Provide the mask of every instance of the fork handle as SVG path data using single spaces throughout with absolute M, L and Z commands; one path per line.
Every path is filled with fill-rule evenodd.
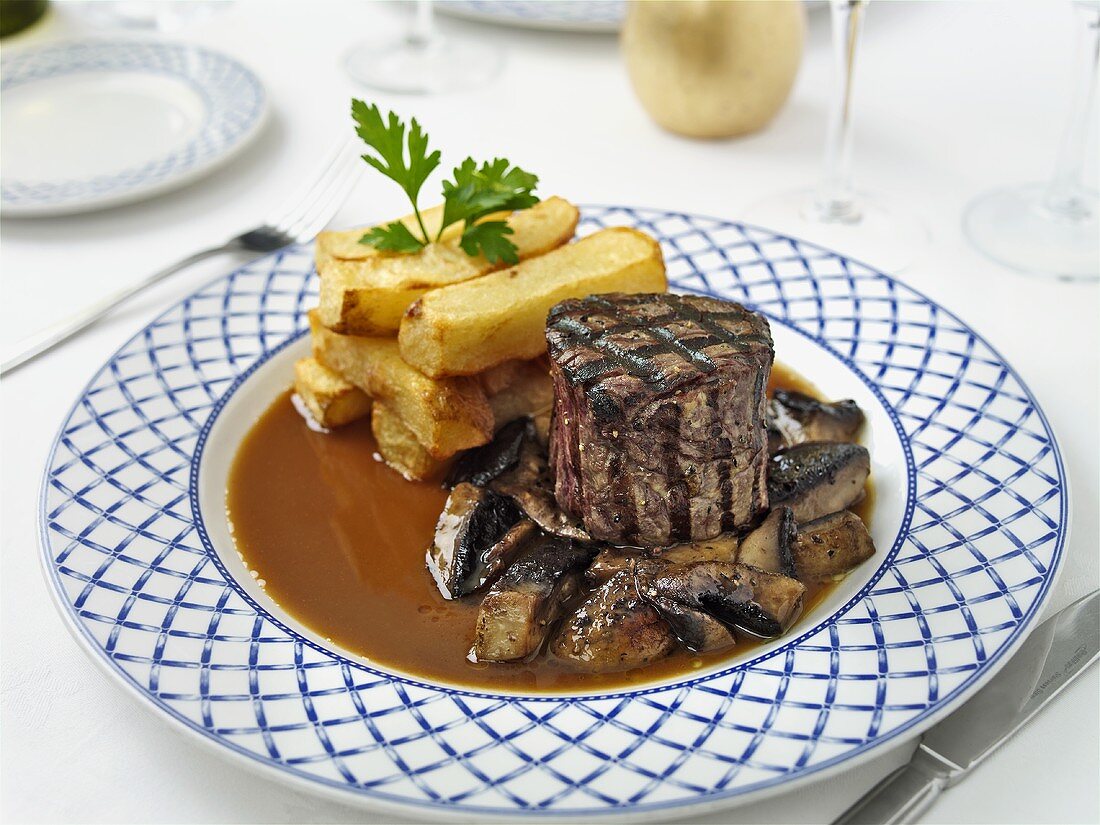
M 120 290 L 90 305 L 73 315 L 21 339 L 16 345 L 13 354 L 5 358 L 0 367 L 0 373 L 6 374 L 29 362 L 88 327 L 132 297 L 187 267 L 218 254 L 238 248 L 234 241 L 199 251 Z

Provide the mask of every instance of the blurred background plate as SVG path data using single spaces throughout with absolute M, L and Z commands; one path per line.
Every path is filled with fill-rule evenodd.
M 212 50 L 180 44 L 126 41 L 93 41 L 63 44 L 5 55 L 0 69 L 4 123 L 0 156 L 0 205 L 5 216 L 54 215 L 88 211 L 144 198 L 183 184 L 205 174 L 243 148 L 260 131 L 266 108 L 266 94 L 257 76 L 234 59 Z
M 623 0 L 446 0 L 435 4 L 439 11 L 454 16 L 511 26 L 549 30 L 582 32 L 611 33 L 618 31 L 625 16 L 626 4 Z

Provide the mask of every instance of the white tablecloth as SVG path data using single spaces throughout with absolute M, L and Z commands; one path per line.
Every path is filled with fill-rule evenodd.
M 1068 101 L 1075 20 L 1067 2 L 1015 5 L 899 2 L 871 6 L 857 80 L 857 171 L 862 186 L 896 196 L 925 221 L 934 239 L 925 256 L 902 276 L 980 331 L 1016 366 L 1053 421 L 1071 477 L 1073 530 L 1065 565 L 1049 611 L 1098 586 L 1098 292 L 1095 286 L 1048 283 L 1019 276 L 989 263 L 967 246 L 960 232 L 960 211 L 971 196 L 1000 183 L 1039 179 L 1050 173 Z M 12 822 L 376 822 L 380 818 L 283 788 L 185 740 L 126 696 L 88 660 L 57 618 L 40 574 L 36 541 L 36 494 L 49 443 L 78 390 L 110 353 L 160 309 L 235 263 L 225 258 L 193 269 L 137 301 L 97 328 L 3 381 L 2 722 L 3 816 Z M 448 159 L 499 152 L 542 175 L 541 191 L 583 202 L 647 205 L 733 218 L 761 195 L 814 182 L 819 164 L 829 73 L 828 14 L 811 14 L 805 60 L 792 99 L 769 130 L 732 142 L 690 142 L 662 132 L 651 123 L 633 97 L 613 38 L 518 31 L 440 19 L 446 33 L 507 46 L 507 68 L 492 86 L 471 92 L 421 99 L 374 96 L 381 104 L 418 117 Z M 258 72 L 270 92 L 274 116 L 258 142 L 224 170 L 183 190 L 140 204 L 81 217 L 3 221 L 0 349 L 7 351 L 23 335 L 164 264 L 252 225 L 311 171 L 348 123 L 348 100 L 356 91 L 338 66 L 340 56 L 356 39 L 399 34 L 412 9 L 370 2 L 239 2 L 176 35 L 235 54 Z M 1094 667 L 1016 738 L 931 809 L 929 822 L 1095 822 L 1100 820 L 1097 786 L 1098 674 Z M 911 743 L 827 781 L 696 822 L 818 822 L 828 820 L 910 754 Z M 406 212 L 396 187 L 368 176 L 333 222 L 347 226 Z M 3 45 L 5 49 L 92 32 L 73 8 L 56 3 L 49 20 Z

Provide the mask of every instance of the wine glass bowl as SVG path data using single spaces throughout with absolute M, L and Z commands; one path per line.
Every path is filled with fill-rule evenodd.
M 970 242 L 989 258 L 1003 265 L 1028 274 L 1064 280 L 1097 279 L 1100 274 L 1100 196 L 1084 189 L 1070 200 L 1059 203 L 1050 201 L 1048 184 L 1026 184 L 993 190 L 978 197 L 970 203 L 964 214 L 963 229 Z
M 481 43 L 473 44 L 443 36 L 436 27 L 432 0 L 417 0 L 414 21 L 406 36 L 393 42 L 363 42 L 352 47 L 344 56 L 343 65 L 349 76 L 362 86 L 379 91 L 406 94 L 438 94 L 486 85 L 498 75 L 503 61 L 503 54 L 499 48 Z
M 1079 68 L 1061 148 L 1053 177 L 1048 183 L 1034 183 L 996 189 L 979 196 L 968 205 L 963 217 L 963 232 L 979 251 L 1000 264 L 1028 274 L 1066 280 L 1100 280 L 1100 195 L 1085 184 L 1084 173 L 1088 150 L 1096 145 L 1089 142 L 1090 130 L 1094 125 L 1098 66 L 1100 62 L 1100 3 L 1095 0 L 1077 0 L 1074 5 L 1084 24 L 1079 31 L 1077 54 Z

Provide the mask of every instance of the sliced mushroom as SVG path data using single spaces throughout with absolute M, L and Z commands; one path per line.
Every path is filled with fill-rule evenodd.
M 624 569 L 617 572 L 592 592 L 565 622 L 551 643 L 550 653 L 588 670 L 603 672 L 628 669 L 651 663 L 669 654 L 676 647 L 676 639 L 669 625 L 652 606 L 637 596 L 632 569 Z
M 828 403 L 796 391 L 776 390 L 768 404 L 767 415 L 770 445 L 773 453 L 778 449 L 808 442 L 852 442 L 864 420 L 864 414 L 853 400 L 845 400 Z
M 685 647 L 694 652 L 706 652 L 720 650 L 734 645 L 736 640 L 733 634 L 723 623 L 707 613 L 697 592 L 691 590 L 692 585 L 699 581 L 698 571 L 688 572 L 687 567 L 693 563 L 672 565 L 657 561 L 639 563 L 636 568 L 635 583 L 639 593 L 649 604 L 653 606 L 668 624 L 678 641 Z
M 585 573 L 585 581 L 592 588 L 598 587 L 618 573 L 631 569 L 634 562 L 647 557 L 643 550 L 633 548 L 606 546 L 599 551 Z
M 757 635 L 771 637 L 781 634 L 800 613 L 805 589 L 801 583 L 784 576 L 766 573 L 743 565 L 710 561 L 682 564 L 638 564 L 635 575 L 639 595 L 660 611 L 668 621 L 667 602 L 702 611 L 725 624 L 737 626 Z
M 452 491 L 437 523 L 434 541 L 426 555 L 426 563 L 444 599 L 455 599 L 468 595 L 486 584 L 505 566 L 522 544 L 523 538 L 529 538 L 533 527 L 518 529 L 523 514 L 511 499 L 468 483 L 460 483 Z
M 445 480 L 445 485 L 452 488 L 458 484 L 466 482 L 483 487 L 513 467 L 518 463 L 522 447 L 526 441 L 535 439 L 534 423 L 528 418 L 519 418 L 505 425 L 488 444 L 468 450 L 461 454 L 452 467 Z
M 654 550 L 652 554 L 654 558 L 673 563 L 682 563 L 698 561 L 713 561 L 732 562 L 736 560 L 740 539 L 732 533 L 726 533 L 712 539 L 679 544 L 671 547 Z
M 795 577 L 795 569 L 791 555 L 791 545 L 797 530 L 793 511 L 789 507 L 781 506 L 773 509 L 761 524 L 741 541 L 737 556 L 737 562 L 756 568 L 765 572 L 781 574 L 790 577 Z
M 857 515 L 849 511 L 841 511 L 804 524 L 798 531 L 792 544 L 792 555 L 798 578 L 805 582 L 826 581 L 848 573 L 875 553 L 874 543 L 863 522 Z
M 538 653 L 552 624 L 561 613 L 564 603 L 577 595 L 584 570 L 592 556 L 592 547 L 556 536 L 540 534 L 500 576 L 487 593 L 479 610 L 475 640 L 470 656 L 476 661 L 520 661 L 529 659 Z
M 768 473 L 768 486 L 769 500 L 773 508 L 782 505 L 790 506 L 797 522 L 803 523 L 846 508 L 861 499 L 870 468 L 869 452 L 863 447 L 853 444 L 823 443 L 808 443 L 782 450 L 770 459 Z
M 544 531 L 569 538 L 588 541 L 589 537 L 580 522 L 564 513 L 558 505 L 554 493 L 545 445 L 540 443 L 537 437 L 524 439 L 516 464 L 490 483 L 492 490 L 511 497 Z
M 779 635 L 787 630 L 802 612 L 805 587 L 801 582 L 786 576 L 762 572 L 749 567 L 739 565 L 739 575 L 748 582 L 753 594 L 751 601 L 741 609 L 735 607 L 734 614 L 741 616 L 734 623 L 755 634 L 768 638 Z

